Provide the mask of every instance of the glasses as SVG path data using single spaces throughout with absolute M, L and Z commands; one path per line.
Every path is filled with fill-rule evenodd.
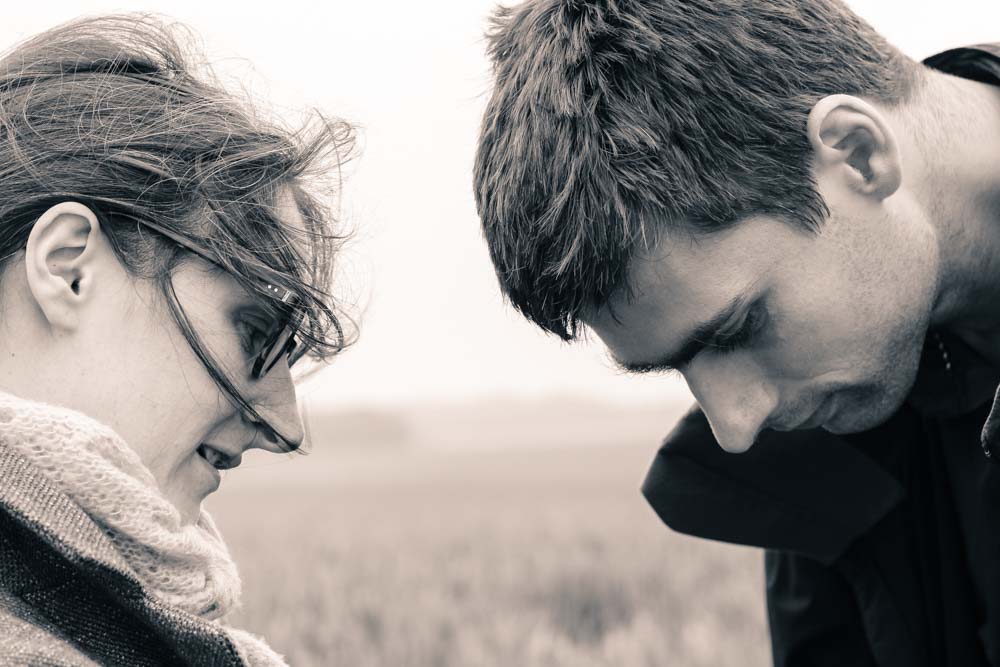
M 287 358 L 290 367 L 302 356 L 295 354 L 297 343 L 296 335 L 301 319 L 301 312 L 295 309 L 292 316 L 286 319 L 276 320 L 269 335 L 256 356 L 252 368 L 252 376 L 256 379 L 260 379 L 266 375 L 282 357 Z M 265 289 L 276 297 L 280 303 L 286 304 L 293 309 L 298 300 L 294 293 L 287 289 L 265 283 Z
M 291 315 L 275 319 L 264 342 L 256 353 L 251 369 L 252 377 L 257 380 L 262 378 L 283 358 L 287 358 L 290 368 L 302 355 L 304 349 L 298 348 L 296 336 L 302 317 L 302 312 L 295 308 L 299 300 L 292 291 L 261 280 L 265 291 L 290 310 Z M 211 253 L 191 243 L 183 237 L 157 223 L 129 214 L 124 214 L 131 219 L 147 227 L 201 258 L 222 269 L 229 272 Z

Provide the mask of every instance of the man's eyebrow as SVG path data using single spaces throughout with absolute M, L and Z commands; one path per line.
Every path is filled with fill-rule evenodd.
M 622 370 L 630 374 L 645 374 L 653 372 L 663 372 L 675 370 L 687 364 L 703 349 L 717 339 L 721 330 L 752 301 L 753 284 L 744 291 L 735 297 L 714 316 L 693 328 L 676 351 L 650 361 L 625 361 L 615 358 L 614 363 Z

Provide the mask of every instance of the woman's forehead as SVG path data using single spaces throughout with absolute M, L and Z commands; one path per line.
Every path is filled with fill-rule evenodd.
M 201 280 L 205 281 L 205 295 L 218 305 L 247 306 L 253 305 L 276 311 L 283 309 L 281 300 L 270 296 L 266 287 L 277 278 L 276 286 L 283 290 L 279 274 L 285 274 L 289 269 L 288 261 L 295 264 L 308 259 L 313 250 L 312 245 L 313 238 L 306 219 L 298 200 L 294 186 L 282 187 L 276 194 L 273 205 L 268 206 L 268 215 L 278 227 L 267 241 L 259 238 L 253 243 L 253 235 L 243 240 L 245 249 L 258 256 L 258 261 L 262 261 L 268 270 L 262 270 L 259 274 L 250 267 L 243 267 L 237 275 L 223 269 L 220 262 L 204 262 Z M 247 281 L 259 283 L 259 289 L 253 289 Z M 298 278 L 294 276 L 288 276 L 294 283 Z M 271 253 L 264 250 L 267 246 L 271 246 Z
M 285 186 L 278 193 L 275 212 L 278 219 L 282 224 L 298 232 L 296 238 L 307 239 L 308 232 L 303 214 L 297 198 L 294 186 Z

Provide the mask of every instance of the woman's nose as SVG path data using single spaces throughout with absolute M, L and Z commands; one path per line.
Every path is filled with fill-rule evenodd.
M 304 437 L 304 427 L 290 370 L 285 361 L 279 361 L 266 375 L 256 382 L 254 394 L 254 407 L 265 422 L 253 424 L 260 436 L 255 440 L 259 446 L 269 451 L 280 453 L 296 449 L 302 444 Z
M 770 415 L 777 409 L 779 402 L 778 392 L 748 356 L 737 354 L 721 356 L 696 358 L 683 374 L 692 393 L 707 417 L 718 444 L 727 452 L 738 453 L 746 451 L 752 446 Z

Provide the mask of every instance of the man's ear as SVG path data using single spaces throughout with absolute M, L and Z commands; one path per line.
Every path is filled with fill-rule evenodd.
M 95 215 L 88 207 L 76 202 L 62 202 L 46 210 L 33 225 L 26 244 L 24 259 L 28 287 L 39 308 L 52 327 L 62 330 L 74 330 L 79 322 L 79 309 L 91 297 L 97 258 L 111 250 Z
M 817 171 L 832 170 L 842 176 L 849 187 L 860 194 L 884 199 L 895 193 L 901 185 L 902 177 L 901 158 L 893 131 L 880 111 L 870 104 L 854 96 L 837 94 L 825 97 L 814 105 L 808 117 L 807 130 L 814 154 L 814 166 Z

